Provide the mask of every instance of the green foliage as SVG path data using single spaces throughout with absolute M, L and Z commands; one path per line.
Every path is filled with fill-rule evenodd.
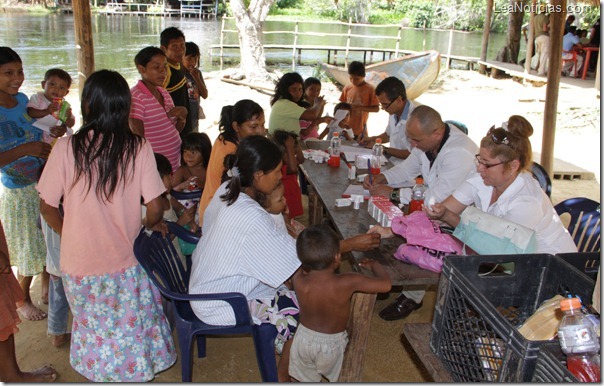
M 583 11 L 581 15 L 582 17 L 582 27 L 583 29 L 587 29 L 589 30 L 594 24 L 600 16 L 600 7 L 588 6 L 586 6 Z
M 407 12 L 407 16 L 410 20 L 412 27 L 419 28 L 431 28 L 433 25 L 434 18 L 436 10 L 433 2 L 428 0 L 422 0 L 420 1 L 414 1 L 413 6 L 408 7 Z
M 276 0 L 274 5 L 272 8 L 286 9 L 289 8 L 299 8 L 303 5 L 303 0 Z
M 303 0 L 304 2 L 303 8 L 322 17 L 327 17 L 336 19 L 340 21 L 348 21 L 349 19 L 356 23 L 368 23 L 371 12 L 371 2 L 366 0 L 338 0 L 337 2 L 333 0 Z

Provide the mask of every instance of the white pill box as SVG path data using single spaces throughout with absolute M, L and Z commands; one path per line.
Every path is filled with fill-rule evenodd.
M 335 206 L 338 207 L 344 207 L 349 206 L 353 203 L 352 202 L 350 199 L 346 198 L 340 198 L 335 200 Z

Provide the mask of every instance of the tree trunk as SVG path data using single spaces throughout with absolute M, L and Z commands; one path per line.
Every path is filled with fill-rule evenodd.
M 264 80 L 269 78 L 266 68 L 266 64 L 264 50 L 262 42 L 262 35 L 263 23 L 267 16 L 271 5 L 273 4 L 275 0 L 252 0 L 248 9 L 246 9 L 243 0 L 231 0 L 230 3 L 236 22 L 240 47 L 241 69 L 245 74 L 247 79 L 262 79 Z
M 496 60 L 501 62 L 517 64 L 520 47 L 520 40 L 522 36 L 521 30 L 524 14 L 524 0 L 510 0 L 510 6 L 514 12 L 509 12 L 508 29 L 506 45 L 503 47 L 498 54 Z
M 491 25 L 491 21 L 493 12 L 494 0 L 487 0 L 487 6 L 486 11 L 485 22 L 483 32 L 481 52 L 480 60 L 484 62 L 487 60 L 488 41 L 490 33 Z M 482 74 L 486 73 L 485 65 L 481 64 L 478 71 Z

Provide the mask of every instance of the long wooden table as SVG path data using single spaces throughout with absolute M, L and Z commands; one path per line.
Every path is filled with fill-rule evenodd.
M 352 205 L 347 207 L 336 207 L 335 202 L 353 181 L 348 179 L 348 168 L 343 161 L 339 168 L 330 167 L 325 163 L 317 164 L 311 160 L 307 160 L 300 166 L 309 183 L 309 219 L 311 224 L 320 224 L 325 217 L 331 221 L 340 237 L 345 239 L 368 231 L 369 225 L 377 223 L 367 211 L 368 204 L 365 200 L 359 209 L 355 210 Z M 358 293 L 353 296 L 351 314 L 348 331 L 349 335 L 349 342 L 345 355 L 342 371 L 338 382 L 361 382 L 365 351 L 367 346 L 372 313 L 375 303 L 376 295 Z M 382 240 L 380 248 L 366 252 L 351 252 L 353 269 L 360 271 L 358 261 L 363 258 L 370 258 L 379 262 L 387 271 L 391 279 L 393 286 L 410 285 L 434 285 L 438 283 L 440 275 L 400 261 L 394 258 L 393 254 L 401 243 L 402 239 L 398 237 Z M 358 174 L 365 173 L 362 169 Z

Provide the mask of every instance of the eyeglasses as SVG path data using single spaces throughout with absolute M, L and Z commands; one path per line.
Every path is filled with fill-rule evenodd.
M 487 169 L 506 163 L 510 161 L 504 161 L 497 163 L 493 164 L 489 164 L 483 161 L 478 153 L 475 156 L 475 162 L 477 166 L 482 166 L 486 169 Z
M 508 146 L 514 150 L 516 150 L 516 149 L 511 143 L 508 137 L 509 132 L 502 128 L 495 128 L 495 126 L 492 126 L 489 130 L 487 134 L 487 135 L 491 137 L 492 141 L 496 144 L 500 144 Z
M 398 97 L 394 99 L 389 103 L 385 106 L 381 103 L 380 104 L 380 105 L 383 110 L 387 110 L 399 97 Z

